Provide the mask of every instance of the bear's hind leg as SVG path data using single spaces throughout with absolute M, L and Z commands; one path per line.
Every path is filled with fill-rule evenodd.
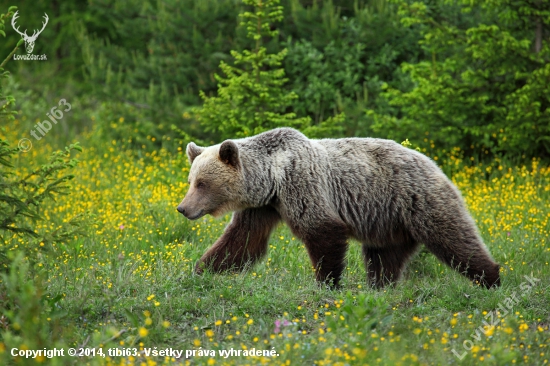
M 499 266 L 490 256 L 480 238 L 475 237 L 471 237 L 467 239 L 458 237 L 452 238 L 435 237 L 430 240 L 425 240 L 425 245 L 435 256 L 455 270 L 472 280 L 480 283 L 487 288 L 500 286 Z M 463 241 L 457 241 L 459 238 Z
M 363 244 L 363 252 L 369 285 L 377 288 L 381 288 L 391 283 L 395 283 L 399 279 L 408 260 L 418 247 L 418 243 L 410 242 L 405 245 L 393 246 L 381 248 L 370 247 L 366 244 Z
M 418 240 L 424 243 L 431 252 L 442 261 L 462 274 L 474 281 L 478 281 L 487 288 L 500 285 L 499 271 L 500 267 L 493 259 L 489 253 L 476 229 L 475 222 L 466 213 L 457 208 L 453 217 L 445 211 L 441 210 L 436 218 L 439 225 L 427 224 L 420 224 L 415 227 L 422 229 L 418 231 L 422 234 L 417 236 Z
M 450 182 L 444 183 L 440 181 L 423 194 L 414 207 L 411 216 L 410 230 L 415 240 L 424 244 L 438 259 L 467 277 L 474 281 L 478 281 L 487 288 L 500 285 L 499 271 L 500 267 L 492 258 L 478 231 L 474 220 L 467 210 L 458 190 Z
M 248 263 L 253 263 L 262 257 L 267 252 L 268 240 L 272 230 L 280 220 L 280 216 L 274 208 L 266 206 L 264 207 L 247 209 L 239 212 L 235 212 L 230 223 L 226 228 L 223 234 L 201 258 L 195 268 L 195 272 L 200 274 L 206 266 L 217 272 L 234 269 L 238 270 L 243 268 Z

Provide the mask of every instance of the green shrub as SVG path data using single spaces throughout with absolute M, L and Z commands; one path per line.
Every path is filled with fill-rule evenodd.
M 56 194 L 67 194 L 68 187 L 65 183 L 74 177 L 68 174 L 63 175 L 63 171 L 74 167 L 79 161 L 71 157 L 71 150 L 82 151 L 78 143 L 70 145 L 63 151 L 54 152 L 49 159 L 48 163 L 26 173 L 18 173 L 12 161 L 14 155 L 22 153 L 23 146 L 12 148 L 6 140 L 0 137 L 0 270 L 5 270 L 9 265 L 10 259 L 9 252 L 16 248 L 20 250 L 36 250 L 39 242 L 43 246 L 69 238 L 80 232 L 83 225 L 82 217 L 75 217 L 51 232 L 38 233 L 34 226 L 36 222 L 43 219 L 40 213 L 40 206 L 45 200 L 54 199 Z M 15 100 L 12 95 L 4 95 L 4 89 L 1 81 L 5 80 L 9 75 L 3 68 L 10 56 L 0 66 L 0 96 L 7 101 L 2 107 L 2 113 L 0 117 L 5 120 L 14 120 L 14 112 L 10 110 Z M 10 7 L 7 13 L 0 16 L 0 28 L 3 28 L 5 20 L 13 15 L 17 7 Z M 22 236 L 24 241 L 28 241 L 32 244 L 20 247 L 16 238 Z M 15 52 L 21 43 L 20 41 L 11 54 Z
M 218 96 L 210 97 L 201 92 L 204 103 L 202 107 L 194 110 L 200 123 L 209 131 L 213 132 L 219 140 L 237 137 L 247 137 L 277 127 L 296 127 L 311 136 L 329 136 L 338 134 L 343 117 L 340 115 L 314 125 L 309 117 L 297 117 L 296 113 L 290 111 L 294 102 L 298 97 L 295 93 L 286 91 L 284 87 L 288 80 L 281 65 L 287 53 L 286 48 L 277 53 L 269 53 L 264 44 L 267 39 L 278 36 L 278 30 L 272 30 L 273 24 L 283 18 L 283 12 L 278 0 L 244 0 L 245 4 L 254 6 L 254 12 L 245 12 L 241 15 L 242 19 L 241 26 L 246 29 L 248 37 L 256 42 L 253 50 L 234 51 L 230 52 L 235 60 L 235 67 L 221 61 L 220 67 L 226 77 L 216 76 L 218 83 Z
M 396 4 L 382 0 L 364 2 L 357 2 L 353 4 L 338 2 L 339 7 L 331 6 L 331 2 L 322 2 L 309 7 L 305 5 L 293 4 L 292 19 L 296 27 L 301 28 L 305 22 L 310 27 L 298 32 L 293 32 L 284 44 L 289 50 L 285 63 L 285 70 L 290 80 L 290 88 L 301 97 L 292 104 L 297 114 L 310 116 L 315 123 L 328 117 L 343 112 L 346 116 L 344 123 L 346 136 L 372 136 L 371 118 L 365 114 L 365 109 L 370 108 L 380 113 L 386 113 L 388 108 L 386 100 L 380 96 L 384 82 L 396 88 L 407 88 L 410 83 L 410 78 L 402 73 L 399 67 L 402 62 L 416 60 L 421 52 L 417 43 L 420 38 L 420 31 L 407 29 L 400 24 Z M 314 22 L 319 18 L 328 21 Z
M 115 0 L 108 8 L 98 3 L 90 3 L 87 12 L 97 15 L 101 20 L 101 26 L 110 30 L 108 34 L 98 33 L 83 20 L 75 33 L 82 46 L 86 85 L 91 87 L 92 95 L 100 101 L 94 122 L 98 127 L 97 131 L 101 139 L 126 141 L 135 147 L 151 149 L 163 146 L 174 150 L 174 137 L 179 135 L 170 127 L 174 125 L 200 137 L 204 136 L 197 123 L 188 117 L 191 107 L 200 103 L 198 90 L 203 89 L 209 92 L 215 90 L 216 82 L 213 76 L 220 60 L 230 60 L 229 50 L 235 47 L 237 40 L 235 32 L 237 15 L 240 9 L 236 0 L 177 1 L 173 0 L 163 2 L 128 0 Z
M 44 276 L 39 265 L 34 268 L 34 261 L 41 256 L 36 254 L 39 248 L 47 247 L 54 242 L 65 240 L 80 232 L 84 225 L 79 219 L 74 219 L 49 233 L 39 233 L 34 226 L 37 221 L 45 219 L 40 215 L 40 205 L 45 201 L 53 198 L 58 194 L 67 194 L 67 183 L 73 176 L 60 174 L 65 170 L 73 168 L 78 161 L 70 157 L 72 150 L 81 150 L 78 144 L 71 145 L 63 151 L 55 152 L 46 164 L 28 173 L 18 172 L 12 161 L 15 154 L 23 154 L 22 147 L 11 148 L 7 141 L 0 137 L 0 273 L 0 286 L 0 358 L 3 364 L 8 364 L 12 353 L 4 352 L 5 348 L 29 349 L 33 350 L 65 346 L 62 335 L 65 330 L 58 322 L 64 315 L 57 305 L 62 296 L 51 297 L 44 289 Z M 10 110 L 16 100 L 10 95 L 4 95 L 3 83 L 0 83 L 0 98 L 5 101 L 0 118 L 10 121 L 14 120 L 14 112 Z M 17 7 L 10 7 L 7 13 L 0 16 L 0 34 L 4 35 L 4 21 L 13 15 Z M 3 71 L 3 67 L 21 43 L 21 41 L 0 66 L 1 82 L 10 75 Z M 43 362 L 47 357 L 41 356 L 33 361 Z M 62 364 L 61 358 L 57 358 L 52 364 Z
M 64 336 L 68 333 L 68 329 L 60 324 L 65 314 L 58 303 L 62 298 L 61 294 L 52 298 L 44 289 L 44 280 L 42 276 L 32 276 L 28 261 L 25 260 L 22 253 L 18 253 L 11 263 L 9 273 L 2 273 L 0 289 L 4 295 L 0 299 L 0 311 L 2 330 L 0 330 L 0 340 L 3 346 L 8 350 L 15 348 L 20 349 L 38 350 L 59 348 L 66 348 L 67 344 L 64 340 Z M 11 357 L 11 351 L 0 352 L 0 360 L 3 360 L 3 364 L 8 364 Z M 63 357 L 56 357 L 50 360 L 50 364 L 63 364 Z M 32 361 L 36 362 L 44 362 L 47 357 L 41 356 Z
M 437 19 L 434 10 L 424 3 L 416 2 L 410 5 L 403 3 L 401 9 L 402 21 L 406 26 L 422 27 L 424 38 L 420 44 L 431 59 L 415 63 L 404 63 L 402 68 L 412 79 L 414 86 L 410 91 L 388 87 L 384 95 L 394 109 L 392 113 L 379 113 L 373 110 L 368 112 L 374 119 L 373 129 L 378 133 L 396 139 L 406 136 L 427 146 L 431 144 L 448 149 L 457 146 L 472 154 L 474 149 L 488 153 L 527 157 L 540 156 L 550 156 L 550 85 L 547 81 L 550 76 L 550 44 L 542 29 L 550 25 L 550 3 L 523 4 L 499 1 L 491 2 L 466 2 L 456 10 L 472 16 L 476 24 L 466 24 L 450 19 Z

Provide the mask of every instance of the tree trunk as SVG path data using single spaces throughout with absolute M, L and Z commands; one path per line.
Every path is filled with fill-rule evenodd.
M 541 51 L 542 47 L 542 38 L 543 34 L 542 22 L 540 18 L 538 18 L 536 22 L 535 39 L 535 52 L 538 53 Z

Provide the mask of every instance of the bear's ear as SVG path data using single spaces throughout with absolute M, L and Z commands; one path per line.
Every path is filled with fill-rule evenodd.
M 240 165 L 239 160 L 239 151 L 237 146 L 234 142 L 230 140 L 225 140 L 221 145 L 219 150 L 219 154 L 221 161 L 235 168 L 239 168 Z
M 200 147 L 195 144 L 194 142 L 190 142 L 187 146 L 186 151 L 189 161 L 192 164 L 196 157 L 200 155 L 205 149 L 204 147 Z

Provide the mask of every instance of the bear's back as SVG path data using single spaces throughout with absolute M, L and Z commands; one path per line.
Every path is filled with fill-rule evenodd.
M 432 194 L 441 189 L 448 190 L 452 185 L 444 174 L 431 159 L 416 151 L 404 147 L 394 141 L 374 138 L 319 139 L 313 145 L 325 151 L 330 162 L 329 179 L 331 199 L 340 217 L 345 221 L 355 237 L 361 240 L 368 239 L 372 242 L 383 242 L 387 237 L 377 237 L 377 233 L 394 233 L 396 223 L 411 223 L 411 214 L 415 209 L 416 200 L 429 201 Z

